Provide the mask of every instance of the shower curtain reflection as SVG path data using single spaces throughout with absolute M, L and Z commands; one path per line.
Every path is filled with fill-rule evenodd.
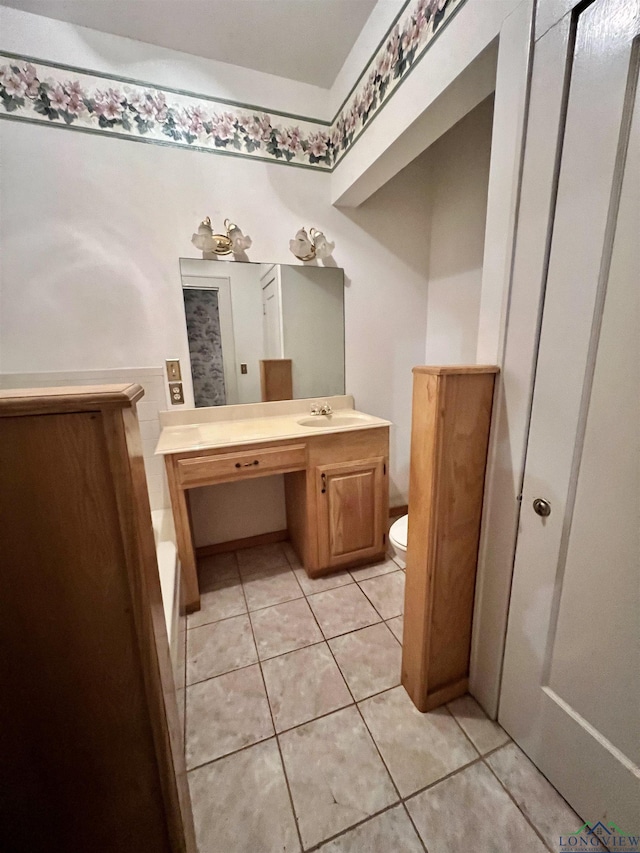
M 218 295 L 218 290 L 213 288 L 201 289 L 191 287 L 183 289 L 188 340 L 195 402 L 195 406 L 214 406 L 225 405 L 227 401 L 225 386 Z

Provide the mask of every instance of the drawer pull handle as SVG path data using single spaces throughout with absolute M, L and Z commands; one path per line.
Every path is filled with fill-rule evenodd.
M 323 494 L 326 493 L 326 487 L 327 483 L 326 478 L 326 474 L 322 473 L 321 477 L 322 483 L 322 490 L 321 490 Z
M 243 463 L 238 462 L 234 464 L 236 468 L 247 467 L 258 466 L 259 464 L 259 460 L 254 460 L 253 462 Z

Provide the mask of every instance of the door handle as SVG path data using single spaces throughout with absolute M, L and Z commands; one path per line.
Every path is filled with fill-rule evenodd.
M 258 466 L 259 464 L 259 460 L 254 460 L 253 462 L 243 463 L 238 463 L 240 462 L 235 463 L 235 467 L 237 468 L 246 467 Z
M 541 498 L 536 498 L 533 502 L 533 508 L 536 513 L 537 514 L 542 517 L 548 517 L 551 513 L 551 507 L 550 503 L 546 500 Z
M 323 494 L 326 493 L 326 487 L 327 483 L 326 478 L 326 474 L 322 473 L 321 477 L 322 483 L 322 489 L 321 491 Z

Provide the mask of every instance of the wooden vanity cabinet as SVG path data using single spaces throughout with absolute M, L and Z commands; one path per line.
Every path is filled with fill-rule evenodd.
M 384 522 L 385 517 L 384 504 L 385 459 L 380 456 L 373 459 L 320 466 L 316 468 L 316 489 L 321 493 L 317 504 L 318 550 L 319 569 L 339 568 L 357 561 L 373 560 L 384 551 L 386 532 Z
M 388 515 L 388 463 L 389 429 L 387 425 L 308 436 L 299 438 L 167 453 L 165 461 L 183 576 L 187 611 L 193 612 L 201 608 L 188 493 L 194 488 L 278 474 L 284 474 L 288 536 L 309 577 L 316 577 L 347 567 L 385 558 Z
M 388 457 L 389 429 L 385 427 L 330 434 L 309 438 L 307 442 L 307 471 L 285 476 L 288 531 L 293 546 L 310 577 L 318 577 L 346 567 L 383 559 L 386 553 L 386 540 L 389 508 Z

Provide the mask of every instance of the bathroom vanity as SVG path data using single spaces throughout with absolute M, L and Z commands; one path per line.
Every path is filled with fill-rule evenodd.
M 284 474 L 288 533 L 292 544 L 309 577 L 317 577 L 345 567 L 384 558 L 388 517 L 388 472 L 389 422 L 355 410 L 352 396 L 328 397 L 329 414 L 311 413 L 313 399 L 205 408 L 161 413 L 162 432 L 155 452 L 164 456 L 176 529 L 178 549 L 183 572 L 187 610 L 199 610 L 199 593 L 189 501 L 190 489 L 278 474 Z

